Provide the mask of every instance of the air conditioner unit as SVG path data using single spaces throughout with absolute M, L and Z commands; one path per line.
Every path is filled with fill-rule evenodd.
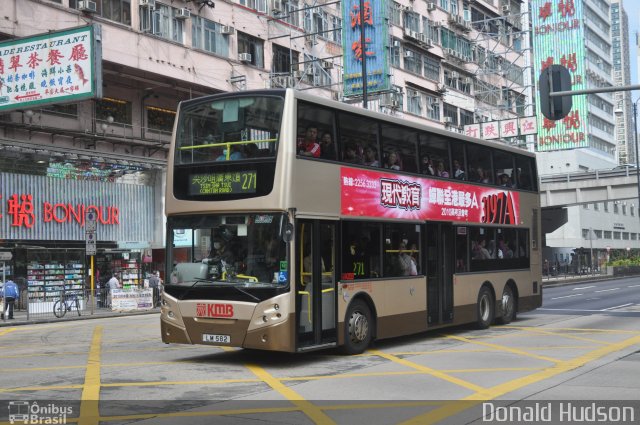
M 451 77 L 451 78 L 455 79 L 459 78 L 459 73 L 457 71 L 453 71 L 450 73 Z
M 96 13 L 97 11 L 97 6 L 95 1 L 78 1 L 78 10 L 89 13 Z
M 235 30 L 233 26 L 221 26 L 220 29 L 220 33 L 223 35 L 230 35 L 234 34 Z
M 417 39 L 418 35 L 417 32 L 412 30 L 408 28 L 405 28 L 404 31 L 405 38 L 406 37 L 414 39 Z
M 401 45 L 400 41 L 398 40 L 393 40 L 393 47 L 400 47 Z
M 414 56 L 414 52 L 412 51 L 405 51 L 404 53 L 404 57 L 407 58 L 413 58 Z
M 446 124 L 451 124 L 452 122 L 452 118 L 450 117 L 445 116 L 444 118 L 443 116 L 443 122 Z
M 180 8 L 182 9 L 178 9 L 175 16 L 176 19 L 186 19 L 190 18 L 191 14 L 191 13 L 188 9 L 184 8 Z
M 442 93 L 446 92 L 447 88 L 445 84 L 441 83 L 440 82 L 437 86 L 437 91 L 441 93 Z
M 323 69 L 327 70 L 328 69 L 332 69 L 333 67 L 333 63 L 328 61 L 323 60 L 322 62 L 321 60 L 321 65 Z
M 156 7 L 156 3 L 155 0 L 140 0 L 139 2 L 140 6 L 145 7 L 154 8 Z
M 504 6 L 503 4 L 501 9 L 503 13 L 510 13 L 511 9 L 509 5 L 505 4 Z
M 430 12 L 435 10 L 436 8 L 436 3 L 432 2 L 428 2 L 430 3 L 427 3 L 427 11 L 429 11 Z
M 284 11 L 282 0 L 271 0 L 271 12 L 273 16 L 281 15 Z
M 252 60 L 252 55 L 249 53 L 239 53 L 238 55 L 238 59 L 243 62 L 251 62 Z
M 433 47 L 433 41 L 430 37 L 429 39 L 426 34 L 423 34 L 423 42 L 426 47 Z

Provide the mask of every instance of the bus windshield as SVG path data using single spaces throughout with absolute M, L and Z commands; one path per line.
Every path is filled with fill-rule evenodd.
M 241 161 L 254 158 L 275 157 L 284 103 L 284 98 L 273 96 L 236 96 L 186 104 L 181 109 L 177 128 L 175 161 L 175 165 L 203 163 L 215 161 Z
M 215 286 L 234 286 L 249 290 L 253 288 L 286 288 L 288 284 L 288 268 L 286 244 L 282 237 L 288 223 L 284 214 L 249 214 L 247 215 L 217 215 L 168 217 L 170 250 L 168 260 L 174 265 L 170 278 L 170 285 L 210 287 Z

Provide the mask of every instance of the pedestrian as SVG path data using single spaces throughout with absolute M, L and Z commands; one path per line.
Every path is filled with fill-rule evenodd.
M 6 281 L 2 290 L 2 295 L 4 298 L 4 311 L 0 315 L 0 317 L 3 321 L 8 310 L 8 319 L 10 320 L 14 319 L 13 315 L 15 302 L 19 299 L 19 293 L 18 286 L 11 280 Z
M 159 306 L 160 296 L 159 298 L 160 291 L 160 287 L 161 283 L 159 275 L 159 271 L 155 271 L 149 279 L 149 288 L 152 288 L 153 292 L 153 306 L 154 308 L 158 306 Z

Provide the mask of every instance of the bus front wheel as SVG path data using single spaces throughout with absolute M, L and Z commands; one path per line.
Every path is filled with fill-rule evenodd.
M 359 354 L 365 351 L 371 342 L 373 325 L 372 316 L 368 306 L 362 299 L 357 299 L 352 302 L 347 312 L 345 324 L 345 342 L 344 351 L 348 354 Z
M 487 286 L 483 286 L 480 290 L 478 297 L 477 304 L 477 327 L 480 329 L 486 329 L 490 326 L 493 321 L 494 317 L 494 305 L 492 293 Z

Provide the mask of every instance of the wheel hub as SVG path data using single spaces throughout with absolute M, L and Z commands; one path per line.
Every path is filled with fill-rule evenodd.
M 354 312 L 350 319 L 349 324 L 349 330 L 350 336 L 352 341 L 357 342 L 361 342 L 365 340 L 367 336 L 368 332 L 368 322 L 366 316 L 365 316 L 358 312 Z

